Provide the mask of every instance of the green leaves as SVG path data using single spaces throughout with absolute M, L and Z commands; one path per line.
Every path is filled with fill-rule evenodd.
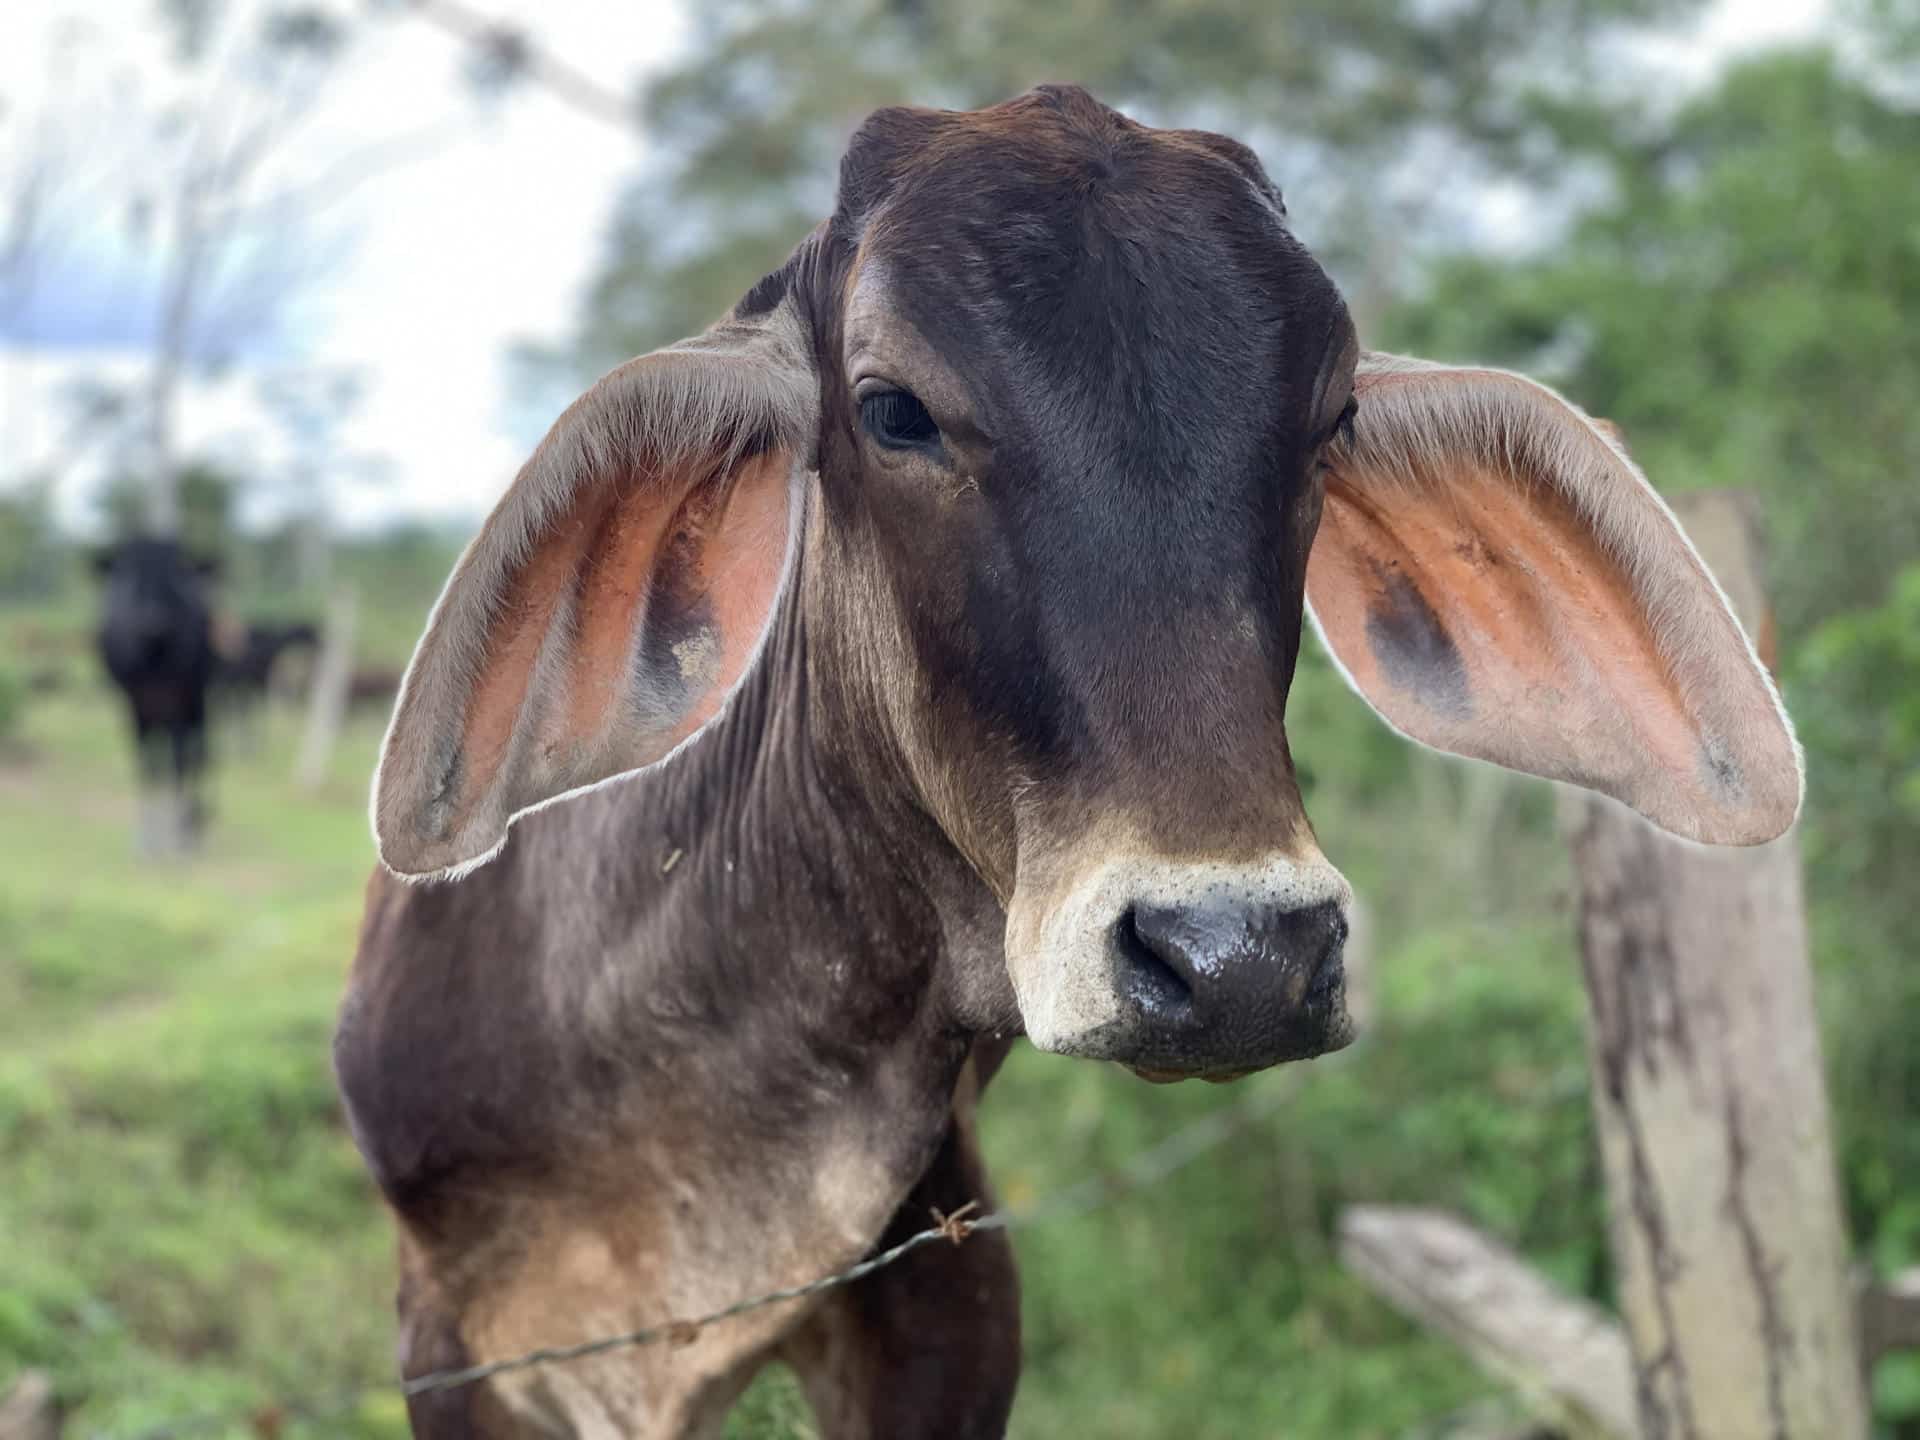
M 1548 252 L 1522 262 L 1465 257 L 1436 269 L 1425 293 L 1391 317 L 1392 343 L 1445 357 L 1503 362 L 1540 374 L 1623 427 L 1638 459 L 1663 489 L 1739 484 L 1762 494 L 1776 547 L 1773 584 L 1782 632 L 1791 639 L 1838 610 L 1875 603 L 1897 566 L 1920 551 L 1920 486 L 1901 481 L 1920 470 L 1920 434 L 1909 399 L 1920 387 L 1920 336 L 1901 318 L 1920 294 L 1920 193 L 1909 180 L 1920 159 L 1920 116 L 1874 93 L 1825 50 L 1767 55 L 1734 69 L 1720 86 L 1682 111 L 1657 143 L 1611 136 L 1594 141 L 1613 192 Z
M 1000 100 L 1045 81 L 1074 81 L 1146 120 L 1227 130 L 1256 145 L 1306 230 L 1336 266 L 1382 232 L 1443 233 L 1438 225 L 1407 226 L 1406 172 L 1418 169 L 1416 211 L 1489 169 L 1549 168 L 1552 127 L 1542 119 L 1553 97 L 1577 90 L 1596 36 L 1619 25 L 1682 16 L 1699 9 L 1698 0 L 1479 0 L 1439 7 L 1416 0 L 1310 0 L 1278 7 L 1261 0 L 1069 0 L 1047 5 L 998 0 L 958 5 L 885 0 L 833 5 L 820 0 L 735 0 L 704 8 L 689 58 L 651 83 L 642 108 L 657 158 L 623 199 L 600 276 L 583 308 L 579 348 L 582 369 L 591 372 L 703 326 L 766 272 L 830 208 L 835 165 L 848 134 L 873 107 L 903 103 L 967 108 Z

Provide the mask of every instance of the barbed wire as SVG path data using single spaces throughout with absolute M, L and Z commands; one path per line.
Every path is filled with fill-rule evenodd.
M 91 1440 L 183 1440 L 243 1425 L 264 1436 L 276 1436 L 289 1422 L 316 1422 L 340 1417 L 375 1396 L 392 1395 L 403 1399 L 465 1388 L 508 1373 L 657 1344 L 687 1345 L 708 1327 L 774 1305 L 802 1299 L 852 1284 L 936 1242 L 960 1245 L 975 1232 L 1020 1229 L 1097 1210 L 1121 1196 L 1152 1188 L 1280 1108 L 1298 1089 L 1299 1075 L 1291 1069 L 1274 1075 L 1235 1103 L 1212 1110 L 1108 1170 L 1088 1176 L 1029 1205 L 978 1214 L 976 1200 L 947 1215 L 934 1210 L 931 1224 L 900 1242 L 853 1265 L 803 1284 L 768 1291 L 697 1317 L 667 1321 L 574 1344 L 544 1347 L 495 1361 L 425 1374 L 409 1380 L 376 1381 L 345 1388 L 325 1397 L 292 1398 L 251 1406 L 211 1410 L 118 1436 L 96 1429 Z

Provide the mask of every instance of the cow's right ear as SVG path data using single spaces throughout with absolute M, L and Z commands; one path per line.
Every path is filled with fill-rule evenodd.
M 459 562 L 409 667 L 381 757 L 373 799 L 374 826 L 382 862 L 403 875 L 436 875 L 485 860 L 499 847 L 514 816 L 553 799 L 660 762 L 716 717 L 758 653 L 786 579 L 801 522 L 802 480 L 814 445 L 818 399 L 810 345 L 792 299 L 757 306 L 759 291 L 704 335 L 630 362 L 603 378 L 557 421 Z
M 1619 444 L 1617 429 L 1595 423 L 1547 388 L 1515 374 L 1370 354 L 1359 361 L 1353 428 L 1326 448 L 1326 502 L 1307 568 L 1306 601 L 1323 640 L 1358 693 L 1397 730 L 1428 746 L 1609 794 L 1676 835 L 1711 844 L 1756 844 L 1778 837 L 1797 816 L 1803 787 L 1798 750 L 1777 694 L 1720 590 L 1673 517 Z

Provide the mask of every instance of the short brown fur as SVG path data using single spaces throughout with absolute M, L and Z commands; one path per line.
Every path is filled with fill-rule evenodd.
M 974 1104 L 1014 1035 L 1155 1075 L 1223 1078 L 1342 1045 L 1346 884 L 1319 853 L 1295 781 L 1284 723 L 1328 462 L 1339 475 L 1329 559 L 1314 572 L 1336 647 L 1385 711 L 1409 696 L 1456 749 L 1507 653 L 1464 655 L 1448 614 L 1497 630 L 1495 574 L 1520 537 L 1546 549 L 1542 574 L 1593 612 L 1586 660 L 1643 659 L 1639 699 L 1655 712 L 1681 694 L 1746 788 L 1750 831 L 1792 814 L 1791 736 L 1713 586 L 1636 472 L 1578 413 L 1508 377 L 1387 384 L 1381 424 L 1351 410 L 1359 345 L 1335 287 L 1286 227 L 1277 188 L 1235 141 L 1139 126 L 1072 88 L 1050 87 L 986 112 L 879 111 L 852 140 L 835 215 L 707 334 L 620 368 L 560 419 L 462 561 L 414 659 L 382 760 L 373 811 L 383 859 L 417 882 L 376 874 L 334 1050 L 348 1117 L 401 1233 L 400 1366 L 409 1377 L 693 1316 L 840 1269 L 968 1200 L 992 1206 L 973 1131 Z M 716 1436 L 740 1388 L 770 1359 L 794 1366 L 830 1440 L 1002 1435 L 1018 1378 L 1019 1290 L 1004 1233 L 924 1249 L 852 1288 L 713 1325 L 688 1345 L 624 1350 L 414 1400 L 419 1436 Z M 1466 534 L 1430 522 L 1436 476 L 1491 486 Z M 1691 796 L 1645 767 L 1612 778 L 1685 821 Z M 1547 459 L 1523 484 L 1490 459 L 1516 436 Z M 1560 502 L 1531 505 L 1536 480 L 1568 483 Z

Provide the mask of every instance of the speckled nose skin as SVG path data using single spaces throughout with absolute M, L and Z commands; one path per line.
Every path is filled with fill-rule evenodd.
M 1034 879 L 1037 902 L 1017 893 L 1007 929 L 1009 964 L 1029 1039 L 1049 1052 L 1117 1061 L 1153 1078 L 1229 1076 L 1341 1048 L 1352 1040 L 1342 961 L 1353 894 L 1344 877 L 1303 839 L 1293 850 L 1234 861 L 1178 859 L 1124 851 L 1090 867 L 1069 864 L 1053 889 Z

